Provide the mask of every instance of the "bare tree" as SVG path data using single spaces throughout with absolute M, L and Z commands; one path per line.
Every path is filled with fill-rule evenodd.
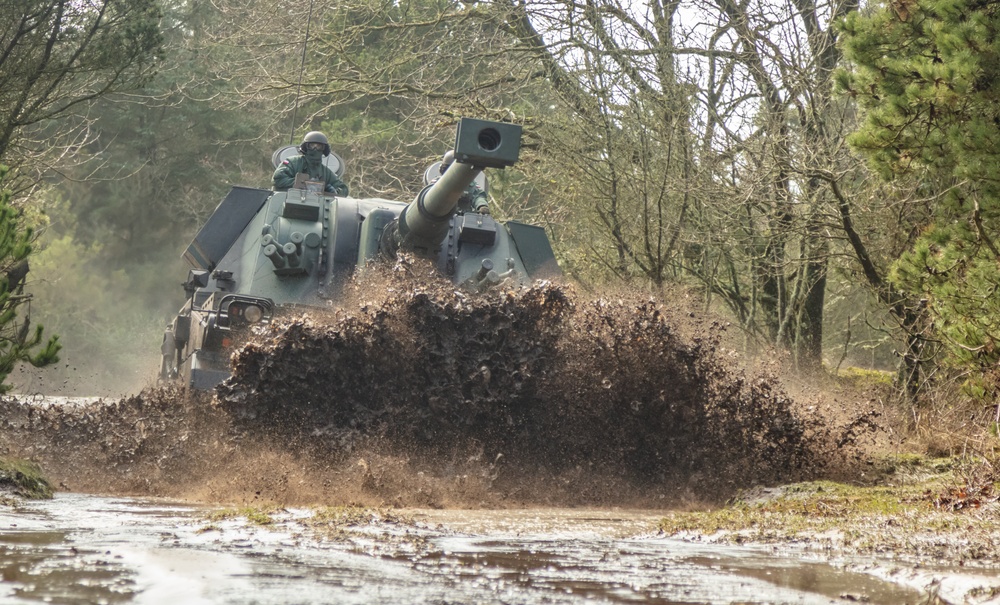
M 61 118 L 81 118 L 88 102 L 115 91 L 140 86 L 153 75 L 160 46 L 159 11 L 154 0 L 46 0 L 41 2 L 4 2 L 0 8 L 0 82 L 0 158 L 9 164 L 19 165 L 40 146 L 52 146 L 52 141 L 32 141 L 22 138 L 27 129 Z
M 439 126 L 466 112 L 523 123 L 526 128 L 526 160 L 517 168 L 529 181 L 510 186 L 506 208 L 548 224 L 565 268 L 585 280 L 613 277 L 662 285 L 678 281 L 700 285 L 707 304 L 725 304 L 747 332 L 764 342 L 789 348 L 803 368 L 817 369 L 822 362 L 825 302 L 831 261 L 862 276 L 873 291 L 879 291 L 892 246 L 879 258 L 880 238 L 860 230 L 855 199 L 869 187 L 863 168 L 843 144 L 854 125 L 851 102 L 833 97 L 832 74 L 841 60 L 834 23 L 858 5 L 857 0 L 700 0 L 696 2 L 593 0 L 368 3 L 350 1 L 333 4 L 319 1 L 311 19 L 303 6 L 265 8 L 253 20 L 269 14 L 267 35 L 254 37 L 246 30 L 232 39 L 268 47 L 272 59 L 242 62 L 258 90 L 275 96 L 286 115 L 303 107 L 302 118 L 355 129 L 346 139 L 365 190 L 396 194 L 413 186 L 398 175 L 419 173 L 418 161 L 444 145 Z M 304 71 L 294 65 L 309 22 L 313 27 Z
M 550 80 L 585 131 L 592 128 L 594 152 L 588 159 L 602 168 L 578 173 L 591 179 L 588 195 L 615 253 L 606 257 L 605 264 L 621 275 L 633 267 L 656 284 L 668 276 L 691 275 L 730 306 L 749 331 L 794 350 L 803 366 L 817 367 L 821 360 L 824 291 L 830 248 L 831 194 L 825 182 L 809 175 L 817 168 L 833 168 L 844 158 L 842 107 L 831 101 L 833 71 L 840 57 L 832 24 L 858 4 L 852 0 L 824 3 L 802 0 L 775 3 L 705 0 L 680 10 L 677 2 L 620 3 L 612 1 L 526 3 L 496 0 L 504 8 L 507 31 L 546 68 Z

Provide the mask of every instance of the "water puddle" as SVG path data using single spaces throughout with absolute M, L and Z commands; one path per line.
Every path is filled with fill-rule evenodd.
M 889 580 L 797 554 L 754 548 L 691 543 L 655 535 L 655 512 L 573 510 L 489 511 L 410 511 L 413 522 L 375 524 L 319 533 L 299 521 L 308 511 L 285 511 L 275 515 L 275 522 L 262 528 L 240 519 L 208 521 L 208 509 L 159 500 L 113 498 L 61 493 L 54 499 L 0 510 L 0 600 L 4 603 L 245 603 L 262 604 L 317 603 L 359 604 L 400 603 L 841 603 L 861 601 L 896 604 L 925 602 L 927 593 Z

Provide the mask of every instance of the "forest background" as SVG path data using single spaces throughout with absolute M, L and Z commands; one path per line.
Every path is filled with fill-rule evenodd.
M 1000 140 L 1000 9 L 988 2 L 929 0 L 881 2 L 792 0 L 539 0 L 395 0 L 239 0 L 36 0 L 2 4 L 0 71 L 0 161 L 12 168 L 2 185 L 9 191 L 17 254 L 6 253 L 0 306 L 14 315 L 3 326 L 6 358 L 46 363 L 56 352 L 26 321 L 60 337 L 59 363 L 39 371 L 23 363 L 7 381 L 20 392 L 116 395 L 154 380 L 163 328 L 183 301 L 181 252 L 232 184 L 269 187 L 272 150 L 321 129 L 347 164 L 346 179 L 354 196 L 410 200 L 420 188 L 423 169 L 451 146 L 457 116 L 518 122 L 526 129 L 520 164 L 491 176 L 492 213 L 546 226 L 563 271 L 586 290 L 618 285 L 651 293 L 682 292 L 690 309 L 724 315 L 737 327 L 747 352 L 779 351 L 806 376 L 831 375 L 850 367 L 892 371 L 892 392 L 917 425 L 957 407 L 980 429 L 997 423 L 1000 251 L 994 239 L 1000 215 L 996 149 Z M 59 59 L 66 67 L 57 86 L 46 86 Z M 27 281 L 15 270 L 30 253 Z M 73 54 L 82 39 L 91 50 Z

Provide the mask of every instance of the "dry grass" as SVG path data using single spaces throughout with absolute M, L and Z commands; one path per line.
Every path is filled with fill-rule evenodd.
M 935 459 L 912 455 L 885 457 L 873 471 L 880 477 L 873 484 L 861 485 L 824 481 L 798 483 L 778 488 L 747 490 L 721 508 L 700 512 L 680 512 L 666 515 L 659 528 L 668 535 L 705 537 L 716 541 L 799 543 L 815 548 L 864 553 L 897 553 L 963 562 L 974 561 L 995 563 L 1000 561 L 1000 508 L 992 466 L 983 459 L 957 458 Z

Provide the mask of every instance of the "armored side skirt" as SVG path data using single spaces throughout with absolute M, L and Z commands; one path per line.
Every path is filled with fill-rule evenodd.
M 210 390 L 230 376 L 229 370 L 212 361 L 202 359 L 201 353 L 196 353 L 192 356 L 191 363 L 190 387 L 199 390 Z

